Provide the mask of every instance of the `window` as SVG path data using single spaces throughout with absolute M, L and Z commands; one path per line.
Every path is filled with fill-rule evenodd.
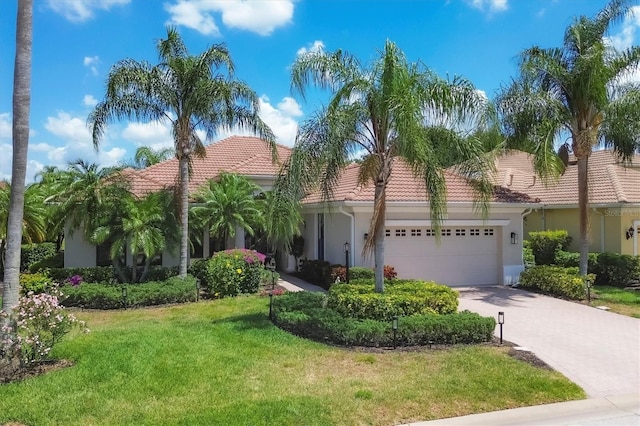
M 106 242 L 97 246 L 96 247 L 96 266 L 108 266 L 112 265 L 110 256 L 111 242 Z
M 441 229 L 441 236 L 451 236 L 451 229 Z
M 385 229 L 385 237 L 390 237 L 391 235 L 391 230 L 389 229 Z
M 494 229 L 492 228 L 487 228 L 485 229 L 484 230 L 484 236 L 493 236 L 494 234 Z
M 435 236 L 435 231 L 433 229 L 429 228 L 428 227 L 425 231 L 425 236 L 429 237 L 434 236 Z
M 480 229 L 474 228 L 469 230 L 469 235 L 472 236 L 480 236 Z
M 396 229 L 395 232 L 395 236 L 398 237 L 402 237 L 406 236 L 406 229 Z
M 421 235 L 421 229 L 411 229 L 411 236 L 416 237 L 420 237 Z
M 465 236 L 466 234 L 466 230 L 464 229 L 456 229 L 455 232 L 455 236 Z

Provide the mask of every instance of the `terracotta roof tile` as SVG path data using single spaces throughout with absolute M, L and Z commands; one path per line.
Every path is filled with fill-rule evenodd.
M 206 156 L 203 158 L 194 158 L 192 164 L 192 172 L 188 190 L 194 191 L 208 180 L 214 178 L 224 171 L 255 176 L 277 176 L 281 163 L 287 160 L 291 152 L 291 148 L 281 145 L 276 146 L 278 157 L 276 165 L 272 163 L 271 151 L 267 142 L 257 137 L 243 136 L 232 136 L 205 146 Z M 147 168 L 129 173 L 133 194 L 141 195 L 176 185 L 178 181 L 178 161 L 175 157 Z

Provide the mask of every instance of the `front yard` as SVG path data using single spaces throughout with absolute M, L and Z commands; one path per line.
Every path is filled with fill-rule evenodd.
M 509 357 L 507 347 L 483 346 L 465 346 L 419 351 L 358 351 L 326 346 L 293 336 L 273 326 L 267 318 L 268 299 L 252 296 L 181 305 L 121 311 L 77 311 L 76 316 L 87 321 L 91 334 L 73 332 L 55 349 L 54 357 L 71 359 L 76 365 L 18 383 L 0 385 L 0 423 L 11 422 L 30 424 L 297 424 L 393 424 L 582 398 L 584 392 L 558 373 L 534 367 Z
M 597 286 L 592 288 L 592 298 L 590 305 L 595 307 L 604 306 L 608 307 L 610 311 L 640 319 L 640 290 L 628 290 L 616 287 L 604 286 Z

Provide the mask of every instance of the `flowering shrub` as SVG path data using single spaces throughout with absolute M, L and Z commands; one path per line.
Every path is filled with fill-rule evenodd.
M 3 337 L 0 346 L 0 355 L 14 357 L 18 356 L 21 364 L 39 362 L 48 359 L 51 349 L 75 324 L 84 328 L 84 322 L 77 320 L 74 315 L 66 312 L 63 306 L 59 304 L 58 297 L 62 295 L 57 288 L 53 287 L 50 294 L 45 293 L 37 294 L 30 292 L 25 296 L 21 297 L 7 325 L 2 326 L 0 333 Z M 85 332 L 90 331 L 86 327 Z
M 213 257 L 207 261 L 206 266 L 199 271 L 202 287 L 209 297 L 218 298 L 230 296 L 235 296 L 241 293 L 256 293 L 259 288 L 265 255 L 252 250 L 244 249 L 232 249 L 215 253 Z
M 76 287 L 80 285 L 83 281 L 82 276 L 76 274 L 70 277 L 66 280 L 65 279 L 65 284 Z

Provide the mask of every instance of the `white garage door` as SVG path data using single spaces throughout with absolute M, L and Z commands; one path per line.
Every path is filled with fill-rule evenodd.
M 501 228 L 495 227 L 444 227 L 440 229 L 441 235 L 438 245 L 432 228 L 425 227 L 387 227 L 385 237 L 385 264 L 394 266 L 399 278 L 410 278 L 430 280 L 451 286 L 497 285 L 498 281 L 498 234 Z

